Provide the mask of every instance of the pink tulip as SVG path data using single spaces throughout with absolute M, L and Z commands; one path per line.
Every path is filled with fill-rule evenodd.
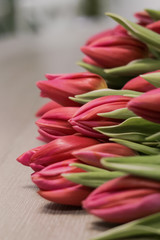
M 160 182 L 154 181 L 147 179 L 140 178 L 129 176 L 121 177 L 105 183 L 92 192 L 89 196 L 83 203 L 83 207 L 90 213 L 94 215 L 99 217 L 108 222 L 115 223 L 124 223 L 140 218 L 159 212 L 160 212 Z
M 113 35 L 100 38 L 90 43 L 90 45 L 86 45 L 82 47 L 81 48 L 82 52 L 85 54 L 93 61 L 99 66 L 103 68 L 112 68 L 121 66 L 125 65 L 134 60 L 143 58 L 147 56 L 148 52 L 148 50 L 146 46 L 141 42 L 131 37 L 130 36 L 117 34 L 118 35 L 111 36 Z M 83 60 L 86 61 L 86 58 Z
M 42 136 L 47 142 L 66 135 L 71 135 L 75 133 L 77 133 L 76 132 L 68 121 L 76 112 L 79 108 L 77 107 L 59 107 L 58 109 L 54 109 L 49 111 L 42 116 L 36 123 L 38 125 L 40 136 L 42 133 Z
M 40 147 L 36 147 L 24 153 L 17 158 L 17 161 L 26 166 L 29 166 L 29 160 L 32 156 L 33 155 L 38 151 L 39 151 L 42 146 L 38 146 Z
M 134 15 L 138 20 L 139 21 L 138 24 L 145 26 L 148 24 L 152 23 L 154 21 L 146 11 L 142 11 L 140 12 L 136 12 Z
M 36 117 L 40 117 L 47 112 L 53 109 L 55 109 L 61 107 L 61 105 L 53 101 L 51 101 L 47 103 L 42 106 L 36 113 Z
M 122 89 L 127 90 L 132 90 L 142 92 L 146 92 L 157 88 L 150 83 L 142 78 L 143 77 L 137 76 L 139 77 L 136 77 L 132 79 L 125 84 Z
M 158 88 L 145 93 L 140 96 L 135 98 L 128 103 L 127 107 L 137 115 L 143 118 L 156 123 L 160 123 L 160 88 Z
M 116 119 L 106 118 L 96 115 L 100 113 L 110 112 L 117 109 L 124 108 L 125 108 L 128 102 L 132 99 L 131 97 L 121 96 L 104 96 L 106 97 L 101 97 L 93 100 L 89 102 L 81 107 L 79 109 L 73 117 L 69 121 L 73 126 L 74 129 L 84 135 L 96 138 L 105 138 L 107 137 L 102 134 L 97 132 L 98 131 L 93 130 L 94 127 L 105 126 L 110 126 L 118 124 L 123 120 Z
M 89 195 L 92 190 L 92 188 L 81 186 L 83 185 L 76 184 L 68 180 L 61 175 L 62 174 L 67 173 L 71 173 L 84 172 L 83 170 L 73 166 L 70 166 L 71 163 L 75 163 L 79 162 L 75 159 L 69 159 L 67 160 L 53 164 L 45 168 L 39 172 L 32 174 L 32 180 L 40 189 L 39 194 L 46 199 L 50 201 L 62 204 L 69 205 L 73 205 L 80 206 L 82 201 L 83 200 Z
M 64 106 L 78 106 L 80 105 L 70 100 L 69 97 L 73 97 L 75 95 L 80 94 L 94 90 L 98 89 L 102 89 L 107 87 L 105 80 L 101 77 L 95 74 L 87 72 L 80 73 L 68 74 L 55 75 L 51 75 L 47 74 L 46 77 L 49 81 L 41 81 L 37 82 L 37 86 L 40 88 L 42 97 L 47 97 L 60 104 Z
M 30 166 L 34 171 L 38 171 L 47 166 L 51 164 L 73 158 L 72 152 L 79 149 L 99 143 L 97 140 L 90 138 L 80 136 L 72 135 L 68 135 L 70 136 L 65 136 L 54 140 L 46 144 L 41 146 L 35 150 L 30 150 L 19 157 L 17 160 L 23 164 L 27 166 Z
M 103 144 L 99 144 L 85 148 L 78 150 L 73 152 L 73 156 L 77 157 L 76 158 L 89 165 L 95 166 L 96 167 L 103 168 L 103 167 L 100 162 L 101 158 L 106 157 L 112 157 L 129 156 L 133 156 L 137 154 L 134 151 L 127 147 L 123 145 L 116 143 L 101 143 Z
M 126 29 L 121 26 L 122 25 L 117 25 L 116 27 L 112 29 L 108 29 L 98 33 L 90 37 L 87 41 L 85 45 L 89 45 L 101 38 L 109 36 L 120 35 L 127 35 L 127 33 Z
M 146 28 L 147 28 L 159 34 L 160 34 L 160 20 L 155 22 L 154 22 L 146 26 Z

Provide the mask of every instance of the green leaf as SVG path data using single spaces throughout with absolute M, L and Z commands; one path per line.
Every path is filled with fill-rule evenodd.
M 121 171 L 125 173 L 131 174 L 137 176 L 149 178 L 151 179 L 160 181 L 160 155 L 156 155 L 158 156 L 146 156 L 126 157 L 121 157 L 117 159 L 120 161 L 116 161 L 118 160 L 114 158 L 103 158 L 101 161 L 102 165 L 112 170 Z
M 120 172 L 114 171 L 111 172 L 111 171 L 104 170 L 103 172 L 99 171 L 95 172 L 88 172 L 78 173 L 66 174 L 62 174 L 62 176 L 71 181 L 75 183 L 90 187 L 96 188 L 101 185 L 107 181 L 108 181 L 121 176 L 124 176 L 125 174 Z
M 144 141 L 146 137 L 150 135 L 160 131 L 160 124 L 153 123 L 142 118 L 138 117 L 134 117 L 130 118 L 117 125 L 111 126 L 97 127 L 93 129 L 96 130 L 101 133 L 105 135 L 117 138 L 120 138 L 128 140 L 139 141 Z
M 160 20 L 160 11 L 155 10 L 151 9 L 145 9 L 145 11 L 149 14 L 152 19 L 156 21 L 159 20 Z
M 148 155 L 155 155 L 160 154 L 160 149 L 155 148 L 143 145 L 144 144 L 135 143 L 130 141 L 119 139 L 114 138 L 110 138 L 109 140 L 123 145 L 128 147 L 138 152 Z
M 160 141 L 160 132 L 158 132 L 150 136 L 145 139 L 147 141 Z
M 135 77 L 141 74 L 154 71 L 160 69 L 160 60 L 150 59 L 151 58 L 147 58 L 145 59 L 135 60 L 124 66 L 109 69 L 105 69 L 104 71 L 107 75 L 108 74 L 113 77 L 116 76 L 122 76 L 120 77 L 126 76 L 131 77 L 129 78 Z
M 71 164 L 70 165 L 70 166 L 74 166 L 84 170 L 88 172 L 105 172 L 107 171 L 101 168 L 96 167 L 85 164 L 79 163 L 73 163 Z
M 141 41 L 155 49 L 159 51 L 160 51 L 160 35 L 148 29 L 130 21 L 118 15 L 111 13 L 106 13 L 106 15 L 112 18 L 120 24 L 127 30 L 135 37 L 139 39 Z
M 156 142 L 151 142 L 147 141 L 149 142 L 146 141 L 141 143 L 147 146 L 150 146 L 153 147 L 151 146 L 156 147 L 160 144 L 160 142 L 154 141 Z
M 150 83 L 154 86 L 158 88 L 160 88 L 160 72 L 154 72 L 156 73 L 152 73 L 141 75 L 141 77 Z
M 143 238 L 146 240 L 150 238 L 152 240 L 156 239 L 158 240 L 160 237 L 160 229 L 159 231 L 160 225 L 160 213 L 156 213 L 156 214 L 151 215 L 122 225 L 118 226 L 103 232 L 96 237 L 91 239 L 92 240 L 118 240 L 122 239 L 126 240 L 133 239 L 133 237 L 136 237 L 136 239 Z
M 121 119 L 125 119 L 136 116 L 134 113 L 127 108 L 120 108 L 122 109 L 118 109 L 110 112 L 104 113 L 100 113 L 97 115 L 108 118 Z
M 104 166 L 107 166 L 104 164 L 113 163 L 117 163 L 124 164 L 122 163 L 129 164 L 140 164 L 142 165 L 143 163 L 145 167 L 146 164 L 153 165 L 159 165 L 160 167 L 160 152 L 159 155 L 143 156 L 137 155 L 139 156 L 128 156 L 107 158 L 103 158 L 101 162 L 103 162 Z
M 129 90 L 116 90 L 108 88 L 104 89 L 101 89 L 88 92 L 83 94 L 77 95 L 74 96 L 76 97 L 70 97 L 68 98 L 74 101 L 79 103 L 84 104 L 90 101 L 100 97 L 107 96 L 119 95 L 131 97 L 136 97 L 141 95 L 143 93 L 141 92 Z

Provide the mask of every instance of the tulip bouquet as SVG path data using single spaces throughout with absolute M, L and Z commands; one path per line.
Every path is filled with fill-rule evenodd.
M 39 134 L 38 139 L 46 144 L 34 148 L 22 154 L 16 159 L 24 165 L 32 168 L 34 172 L 31 176 L 32 181 L 39 189 L 38 194 L 47 200 L 61 204 L 81 206 L 89 213 L 98 217 L 109 223 L 121 224 L 101 234 L 94 240 L 131 239 L 160 239 L 160 233 L 160 115 L 160 11 L 148 9 L 144 11 L 136 13 L 137 23 L 130 22 L 126 19 L 115 14 L 108 13 L 107 15 L 119 23 L 115 28 L 103 31 L 91 37 L 81 49 L 85 56 L 79 64 L 87 70 L 86 72 L 67 74 L 46 74 L 46 80 L 37 82 L 37 86 L 41 91 L 41 97 L 46 97 L 51 100 L 39 109 L 35 115 L 39 118 L 36 122 Z

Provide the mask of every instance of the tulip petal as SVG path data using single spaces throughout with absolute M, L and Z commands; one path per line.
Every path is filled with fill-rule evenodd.
M 74 186 L 64 189 L 57 190 L 51 191 L 40 191 L 38 192 L 40 196 L 50 201 L 55 202 L 61 204 L 77 206 L 81 206 L 81 202 L 88 196 L 92 189 L 90 188 L 85 187 L 80 185 L 74 185 Z

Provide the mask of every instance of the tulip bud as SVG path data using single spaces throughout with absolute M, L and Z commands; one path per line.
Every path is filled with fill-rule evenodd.
M 73 118 L 72 117 L 69 121 L 73 126 L 73 127 L 76 131 L 88 136 L 95 138 L 106 138 L 105 136 L 101 134 L 96 132 L 93 128 L 99 126 L 112 126 L 117 124 L 123 121 L 119 119 L 105 118 L 98 116 L 99 113 L 110 112 L 116 109 L 124 108 L 127 104 L 130 99 L 131 101 L 131 97 L 121 96 L 107 96 L 105 97 L 98 98 L 89 102 L 81 107 L 80 108 L 76 113 Z
M 117 25 L 116 27 L 112 29 L 108 29 L 98 33 L 90 37 L 87 41 L 85 45 L 89 45 L 100 39 L 104 37 L 110 36 L 121 35 L 127 35 L 127 31 L 120 25 Z
M 73 156 L 77 157 L 76 158 L 89 165 L 95 166 L 96 167 L 103 168 L 102 164 L 100 162 L 101 158 L 108 157 L 113 157 L 128 156 L 132 156 L 136 155 L 136 152 L 135 152 L 129 148 L 120 144 L 114 143 L 103 143 L 101 144 L 100 144 L 92 146 L 78 150 L 73 152 Z
M 39 172 L 32 174 L 32 181 L 41 189 L 38 192 L 41 196 L 50 201 L 62 204 L 79 206 L 81 205 L 81 201 L 85 199 L 89 194 L 92 190 L 92 188 L 85 187 L 81 185 L 73 183 L 62 176 L 62 174 L 67 173 L 71 173 L 84 172 L 83 170 L 74 166 L 70 166 L 71 163 L 79 162 L 75 159 L 68 159 L 68 160 L 53 164 L 45 168 Z
M 68 121 L 76 112 L 79 108 L 77 107 L 59 107 L 58 109 L 54 109 L 49 111 L 42 116 L 36 123 L 38 126 L 40 135 L 42 135 L 47 142 L 66 135 L 71 135 L 77 132 L 72 128 L 72 127 Z
M 47 112 L 53 109 L 55 109 L 61 107 L 61 105 L 53 101 L 51 101 L 47 103 L 42 106 L 36 113 L 36 117 L 40 117 Z
M 90 213 L 99 217 L 108 222 L 115 223 L 124 223 L 140 218 L 159 212 L 160 212 L 160 200 L 159 202 L 160 194 L 160 184 L 159 182 L 146 179 L 129 176 L 124 176 L 110 181 L 102 185 L 92 192 L 89 196 L 83 203 L 83 207 Z
M 145 80 L 140 76 L 137 77 L 132 79 L 125 84 L 122 89 L 128 90 L 132 90 L 136 91 L 145 92 L 155 89 L 155 86 L 154 86 Z
M 87 72 L 83 72 L 85 73 L 66 74 L 56 75 L 46 75 L 48 81 L 41 81 L 37 82 L 37 86 L 40 88 L 42 97 L 47 97 L 60 104 L 64 106 L 77 106 L 77 103 L 72 102 L 69 98 L 77 94 L 81 94 L 87 92 L 98 89 L 102 89 L 107 87 L 107 86 L 104 79 L 97 75 Z
M 24 153 L 17 158 L 17 161 L 26 166 L 29 166 L 29 160 L 31 159 L 32 155 L 33 155 L 38 151 L 40 150 L 41 146 L 34 148 Z
M 147 25 L 146 27 L 151 30 L 159 34 L 160 34 L 160 20 L 158 21 L 157 21 Z
M 35 149 L 38 151 L 33 152 L 33 150 L 31 150 L 27 152 L 20 156 L 17 160 L 23 164 L 25 163 L 26 167 L 27 166 L 33 167 L 31 168 L 36 171 L 40 169 L 36 169 L 41 167 L 41 169 L 49 165 L 53 163 L 73 158 L 72 152 L 79 149 L 99 143 L 97 140 L 85 137 L 78 136 L 74 135 L 69 135 L 71 136 L 65 136 L 54 140 L 46 144 L 41 146 Z M 24 158 L 24 157 L 21 156 L 25 156 L 25 161 Z M 31 152 L 32 154 L 29 153 Z
M 96 66 L 104 68 L 112 68 L 121 66 L 125 65 L 134 60 L 143 58 L 147 56 L 148 52 L 147 48 L 144 44 L 133 38 L 129 36 L 118 35 L 118 36 L 114 35 L 114 39 L 113 36 L 109 36 L 101 38 L 95 41 L 89 45 L 81 47 L 82 52 L 88 56 L 92 61 L 96 63 Z M 90 64 L 90 63 L 92 63 L 85 58 L 82 60 L 84 61 Z
M 141 95 L 142 96 L 137 97 L 129 102 L 128 104 L 128 108 L 132 111 L 139 116 L 152 122 L 159 123 L 160 123 L 160 109 L 159 105 L 160 101 L 160 88 L 157 89 L 153 90 L 152 90 Z
M 140 11 L 142 12 L 137 12 L 133 15 L 138 19 L 138 24 L 145 26 L 148 24 L 152 23 L 154 20 L 152 19 L 147 11 Z
M 141 26 L 126 19 L 122 17 L 117 15 L 118 14 L 107 13 L 108 16 L 112 18 L 119 23 L 137 39 L 138 39 L 144 43 L 148 45 L 149 45 L 149 47 L 155 50 L 155 51 L 160 50 L 160 35 L 155 32 L 151 31 L 151 30 Z

